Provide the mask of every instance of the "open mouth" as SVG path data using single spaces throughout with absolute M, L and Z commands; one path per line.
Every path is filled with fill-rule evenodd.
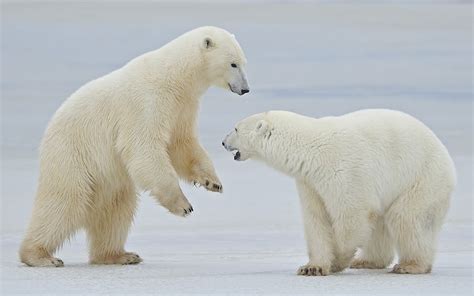
M 239 150 L 238 149 L 234 149 L 230 151 L 233 155 L 234 156 L 234 160 L 240 160 L 241 155 Z
M 240 151 L 236 150 L 235 154 L 234 155 L 234 160 L 240 160 L 240 155 L 241 157 Z
M 222 143 L 225 149 L 233 154 L 234 158 L 234 160 L 240 160 L 241 156 L 240 150 L 236 148 L 225 144 L 225 141 L 222 142 L 224 143 Z

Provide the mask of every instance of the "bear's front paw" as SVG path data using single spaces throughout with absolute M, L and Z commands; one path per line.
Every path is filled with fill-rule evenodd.
M 297 275 L 312 276 L 325 276 L 329 274 L 330 274 L 330 268 L 328 267 L 324 267 L 316 265 L 311 264 L 307 264 L 300 267 L 297 272 Z
M 28 266 L 41 267 L 63 267 L 64 265 L 63 261 L 61 259 L 53 257 L 45 257 L 41 258 L 37 258 L 31 259 L 26 262 L 25 262 Z
M 178 216 L 185 217 L 195 210 L 194 209 L 185 196 L 182 192 L 180 188 L 174 192 L 168 192 L 168 194 L 154 194 L 158 199 L 161 205 L 167 209 L 173 214 Z
M 140 263 L 144 260 L 137 254 L 132 252 L 127 252 L 122 256 L 121 261 L 122 261 L 121 264 L 125 265 L 136 264 Z
M 173 214 L 179 216 L 184 217 L 188 215 L 192 212 L 194 211 L 194 210 L 191 204 L 186 200 L 180 200 L 170 205 L 164 206 Z
M 194 181 L 194 185 L 198 187 L 201 186 L 202 186 L 207 190 L 209 191 L 222 193 L 223 191 L 223 187 L 220 182 L 221 181 L 213 181 L 208 179 L 204 179 L 200 182 L 201 181 Z

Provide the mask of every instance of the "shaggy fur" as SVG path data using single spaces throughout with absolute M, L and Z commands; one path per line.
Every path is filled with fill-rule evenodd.
M 137 57 L 120 69 L 86 84 L 69 97 L 54 115 L 43 138 L 40 151 L 40 174 L 37 195 L 29 228 L 20 250 L 21 262 L 31 266 L 63 266 L 63 261 L 53 257 L 54 252 L 79 229 L 85 228 L 90 244 L 90 262 L 97 264 L 132 264 L 141 262 L 139 255 L 124 251 L 124 246 L 137 204 L 137 190 L 147 190 L 166 208 L 173 214 L 185 216 L 194 210 L 179 187 L 178 178 L 201 184 L 211 191 L 222 191 L 222 185 L 206 152 L 198 142 L 196 131 L 196 120 L 200 97 L 212 85 L 223 87 L 239 94 L 249 92 L 244 70 L 246 62 L 244 54 L 233 35 L 224 30 L 213 27 L 202 27 L 186 33 L 159 49 Z
M 310 118 L 289 112 L 277 111 L 253 115 L 238 123 L 235 130 L 227 136 L 223 143 L 226 149 L 235 152 L 235 159 L 242 160 L 256 158 L 295 178 L 302 208 L 309 258 L 309 262 L 298 270 L 298 275 L 324 275 L 342 270 L 350 266 L 357 248 L 362 248 L 361 256 L 352 262 L 352 268 L 385 268 L 390 265 L 397 250 L 400 262 L 392 269 L 396 273 L 427 273 L 431 271 L 435 253 L 438 234 L 449 205 L 450 197 L 456 182 L 454 165 L 445 147 L 429 128 L 411 116 L 400 112 L 388 110 L 363 110 L 338 117 Z

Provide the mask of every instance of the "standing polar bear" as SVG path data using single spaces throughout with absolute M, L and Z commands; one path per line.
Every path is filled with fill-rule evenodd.
M 132 264 L 141 262 L 141 258 L 136 254 L 124 251 L 124 246 L 136 207 L 138 190 L 147 190 L 166 208 L 173 214 L 184 216 L 192 212 L 193 208 L 180 189 L 178 178 L 201 184 L 208 190 L 222 192 L 222 185 L 206 152 L 197 141 L 196 122 L 200 96 L 212 85 L 227 88 L 240 95 L 249 92 L 245 71 L 246 59 L 241 48 L 233 35 L 222 29 L 214 27 L 201 27 L 179 37 L 157 50 L 143 54 L 116 71 L 88 83 L 72 94 L 59 109 L 50 122 L 41 144 L 39 185 L 29 228 L 20 250 L 21 262 L 31 266 L 62 266 L 63 262 L 51 255 L 80 228 L 86 229 L 90 245 L 90 262 L 97 264 Z
M 234 160 L 244 160 L 251 158 L 260 159 L 277 169 L 295 178 L 303 212 L 305 232 L 310 262 L 298 269 L 298 275 L 324 275 L 342 270 L 349 266 L 358 247 L 362 248 L 361 256 L 351 263 L 353 268 L 384 268 L 391 264 L 396 249 L 400 262 L 392 268 L 394 273 L 429 273 L 432 267 L 438 234 L 449 205 L 450 197 L 455 185 L 455 169 L 447 150 L 433 132 L 418 120 L 404 113 L 388 110 L 364 110 L 337 117 L 311 118 L 284 111 L 272 111 L 251 116 L 238 123 L 234 131 L 229 134 L 222 143 L 227 150 L 234 152 Z

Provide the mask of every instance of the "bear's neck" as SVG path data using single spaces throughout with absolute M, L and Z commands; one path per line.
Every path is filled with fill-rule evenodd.
M 195 100 L 200 98 L 207 90 L 210 86 L 210 82 L 207 77 L 203 74 L 204 62 L 202 56 L 195 48 L 188 48 L 185 46 L 165 46 L 157 50 L 144 54 L 135 61 L 132 61 L 131 66 L 137 69 L 141 69 L 139 75 L 145 78 L 148 88 L 161 94 L 167 93 L 183 102 L 183 99 L 188 100 Z
M 313 133 L 309 139 L 304 133 L 300 133 L 296 130 L 287 132 L 280 132 L 275 129 L 272 131 L 271 136 L 266 138 L 262 143 L 260 158 L 269 165 L 282 172 L 297 179 L 312 179 L 310 180 L 321 179 L 318 173 L 323 164 L 321 157 L 324 144 L 325 143 L 324 136 L 319 137 Z

